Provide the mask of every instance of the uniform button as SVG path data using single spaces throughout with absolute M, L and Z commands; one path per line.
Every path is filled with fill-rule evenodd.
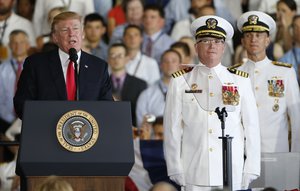
M 191 101 L 194 101 L 194 98 L 192 98 Z
M 210 128 L 208 132 L 211 134 L 212 134 L 213 130 L 211 129 Z
M 208 75 L 209 79 L 213 79 L 213 76 L 209 75 L 209 77 Z
M 256 104 L 258 108 L 259 106 L 258 102 L 257 104 Z
M 259 88 L 257 85 L 255 88 L 256 92 Z
M 212 152 L 213 150 L 213 148 L 209 148 L 209 151 Z
M 214 95 L 215 94 L 211 92 L 209 95 L 211 96 L 209 97 L 213 97 Z
M 213 115 L 213 111 L 209 111 L 209 115 Z
M 260 72 L 257 70 L 255 70 L 255 74 L 258 74 Z

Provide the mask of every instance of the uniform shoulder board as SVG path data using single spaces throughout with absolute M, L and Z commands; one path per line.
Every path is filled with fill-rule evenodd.
M 241 62 L 239 63 L 238 63 L 232 66 L 228 67 L 228 69 L 235 69 L 243 65 L 245 63 Z
M 292 66 L 292 64 L 275 61 L 272 61 L 272 64 L 277 66 L 281 66 L 291 68 Z
M 234 74 L 247 78 L 249 77 L 249 74 L 246 72 L 239 70 L 235 69 L 227 68 L 228 71 Z
M 187 67 L 183 69 L 175 72 L 172 74 L 172 77 L 175 78 L 180 76 L 193 70 L 194 67 Z

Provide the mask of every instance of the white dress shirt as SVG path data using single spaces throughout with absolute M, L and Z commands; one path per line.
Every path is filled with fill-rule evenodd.
M 9 41 L 9 37 L 10 33 L 14 30 L 23 30 L 28 36 L 31 47 L 36 45 L 36 41 L 35 40 L 36 36 L 34 32 L 32 23 L 28 20 L 20 16 L 19 16 L 13 12 L 6 22 L 5 32 L 4 34 L 2 43 L 7 46 L 8 46 Z M 0 21 L 0 25 L 2 28 L 5 22 L 6 21 Z
M 136 110 L 137 122 L 138 127 L 140 127 L 142 123 L 144 115 L 149 114 L 151 114 L 157 117 L 159 116 L 163 116 L 165 104 L 166 95 L 168 87 L 161 80 L 159 81 L 158 81 L 153 85 L 148 88 L 141 93 L 138 99 L 137 104 Z
M 147 56 L 139 52 L 135 57 L 126 64 L 126 69 L 127 73 L 131 75 L 144 80 L 147 82 L 148 86 L 153 84 L 160 79 L 160 73 L 159 68 L 157 63 L 154 59 Z
M 59 56 L 61 63 L 63 71 L 65 82 L 66 80 L 67 70 L 69 62 L 70 62 L 69 57 L 70 57 L 69 54 L 66 53 L 60 49 L 59 50 Z M 78 70 L 79 72 L 80 61 L 81 51 L 77 52 L 78 57 L 77 62 Z

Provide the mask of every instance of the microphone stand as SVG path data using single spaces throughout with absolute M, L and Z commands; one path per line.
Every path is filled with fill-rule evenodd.
M 232 182 L 232 141 L 233 137 L 231 137 L 228 135 L 224 136 L 225 134 L 225 122 L 226 118 L 228 115 L 224 106 L 220 112 L 220 110 L 218 106 L 215 110 L 221 122 L 222 136 L 218 138 L 221 139 L 222 139 L 222 152 L 223 172 L 223 189 L 229 191 L 233 191 Z
M 74 61 L 72 62 L 74 62 L 75 76 L 76 91 L 76 101 L 79 101 L 79 91 L 80 93 L 79 88 L 79 77 L 78 72 L 79 74 L 78 69 L 78 65 L 76 60 Z

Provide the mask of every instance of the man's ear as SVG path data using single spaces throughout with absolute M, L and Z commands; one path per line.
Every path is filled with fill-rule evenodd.
M 267 48 L 271 42 L 270 37 L 269 35 L 266 39 L 265 46 L 265 48 Z
M 54 33 L 53 31 L 51 35 L 52 37 L 52 39 L 55 44 L 57 43 L 57 38 L 55 34 Z
M 245 43 L 244 42 L 244 38 L 242 36 L 241 40 L 241 44 L 243 48 Z

